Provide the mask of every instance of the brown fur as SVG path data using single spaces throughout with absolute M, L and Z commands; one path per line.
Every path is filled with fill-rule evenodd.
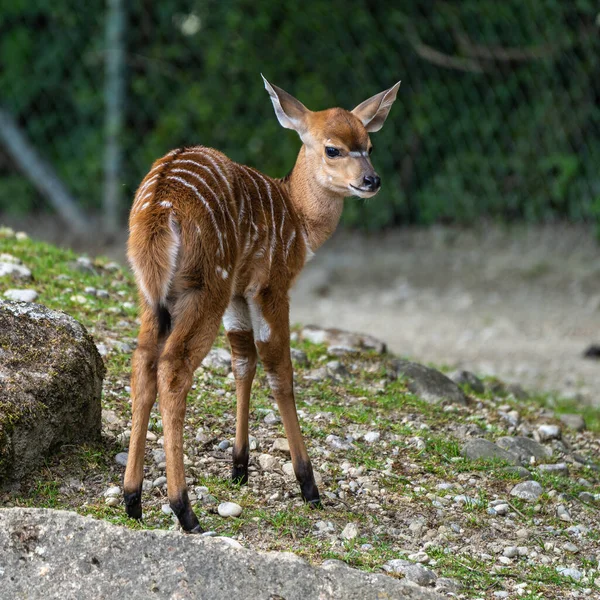
M 283 91 L 268 86 L 279 119 L 301 133 L 304 143 L 292 173 L 282 180 L 271 179 L 252 168 L 235 163 L 216 150 L 199 146 L 174 150 L 155 162 L 137 191 L 131 212 L 128 254 L 140 290 L 141 328 L 132 367 L 132 431 L 124 487 L 128 514 L 139 518 L 145 439 L 150 411 L 158 393 L 163 421 L 169 500 L 185 531 L 201 531 L 188 502 L 183 465 L 183 429 L 186 399 L 195 370 L 209 351 L 223 317 L 231 347 L 238 405 L 233 477 L 243 482 L 247 479 L 249 399 L 258 356 L 262 361 L 281 413 L 297 477 L 305 500 L 318 506 L 319 496 L 296 414 L 289 343 L 289 289 L 310 255 L 333 233 L 342 211 L 343 197 L 352 194 L 351 183 L 362 196 L 362 178 L 374 172 L 367 154 L 370 143 L 364 114 L 335 109 L 313 113 Z M 338 147 L 343 155 L 332 159 L 323 154 L 326 146 Z M 379 94 L 367 102 L 383 105 Z M 369 105 L 370 113 L 379 114 Z

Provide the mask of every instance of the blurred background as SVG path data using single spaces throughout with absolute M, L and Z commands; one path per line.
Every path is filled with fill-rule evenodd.
M 296 135 L 279 127 L 258 73 L 292 93 L 313 110 L 339 105 L 350 108 L 402 78 L 399 97 L 383 130 L 373 135 L 373 161 L 383 180 L 383 191 L 372 201 L 347 200 L 342 228 L 310 264 L 294 292 L 294 320 L 363 330 L 386 339 L 394 351 L 425 361 L 491 374 L 595 402 L 600 384 L 599 363 L 581 358 L 587 346 L 600 338 L 600 102 L 600 9 L 594 0 L 485 0 L 389 2 L 346 0 L 342 6 L 323 0 L 305 0 L 300 8 L 269 0 L 124 1 L 12 0 L 0 6 L 0 222 L 88 253 L 104 252 L 123 261 L 127 214 L 135 189 L 155 158 L 178 145 L 205 144 L 274 176 L 284 176 L 293 165 L 300 143 Z

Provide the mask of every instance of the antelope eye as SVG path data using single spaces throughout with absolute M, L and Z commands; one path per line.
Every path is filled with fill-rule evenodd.
M 340 151 L 336 148 L 332 147 L 326 147 L 325 150 L 326 154 L 329 158 L 333 158 L 338 156 L 340 155 Z

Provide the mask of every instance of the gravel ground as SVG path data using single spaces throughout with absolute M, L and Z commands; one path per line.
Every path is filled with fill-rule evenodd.
M 584 418 L 572 413 L 573 403 L 527 393 L 520 387 L 492 377 L 479 379 L 471 373 L 446 371 L 451 380 L 434 370 L 399 361 L 373 340 L 314 328 L 296 328 L 293 341 L 299 416 L 323 495 L 324 511 L 311 510 L 302 504 L 291 470 L 282 425 L 262 370 L 255 381 L 251 418 L 252 447 L 249 486 L 240 488 L 229 483 L 231 444 L 234 433 L 235 396 L 228 351 L 216 349 L 198 371 L 188 401 L 184 450 L 190 496 L 205 528 L 244 546 L 262 550 L 290 550 L 316 563 L 335 558 L 362 569 L 384 572 L 457 598 L 600 598 L 600 535 L 597 528 L 600 504 L 600 423 L 596 410 L 583 410 Z M 21 238 L 0 238 L 0 249 L 31 270 L 34 279 L 25 285 L 39 293 L 38 301 L 70 313 L 90 329 L 108 367 L 103 396 L 103 443 L 84 447 L 65 446 L 36 474 L 0 492 L 0 505 L 66 508 L 136 528 L 178 528 L 166 502 L 162 426 L 157 406 L 153 411 L 148 437 L 144 487 L 144 523 L 134 523 L 125 518 L 120 489 L 130 429 L 129 362 L 137 328 L 134 290 L 129 273 L 105 259 L 92 260 Z M 0 280 L 0 291 L 18 288 L 21 281 L 9 275 Z

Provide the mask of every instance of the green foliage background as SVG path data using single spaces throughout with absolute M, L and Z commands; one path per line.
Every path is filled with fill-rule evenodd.
M 399 98 L 383 130 L 373 135 L 375 162 L 385 186 L 376 202 L 350 201 L 344 217 L 348 224 L 376 229 L 399 223 L 472 222 L 481 217 L 543 221 L 553 218 L 600 221 L 600 88 L 598 6 L 593 0 L 487 0 L 388 2 L 307 0 L 297 4 L 269 0 L 135 1 L 128 4 L 126 125 L 124 129 L 123 216 L 137 184 L 155 157 L 178 145 L 201 143 L 215 147 L 274 176 L 283 176 L 292 166 L 300 143 L 295 133 L 280 129 L 259 76 L 260 72 L 315 110 L 338 104 L 349 108 L 402 78 Z M 86 209 L 99 209 L 102 194 L 104 45 L 105 1 L 10 0 L 0 8 L 0 101 L 20 122 Z M 0 148 L 0 209 L 27 211 L 40 205 L 33 187 L 12 166 Z M 501 50 L 512 52 L 511 58 L 499 57 Z

